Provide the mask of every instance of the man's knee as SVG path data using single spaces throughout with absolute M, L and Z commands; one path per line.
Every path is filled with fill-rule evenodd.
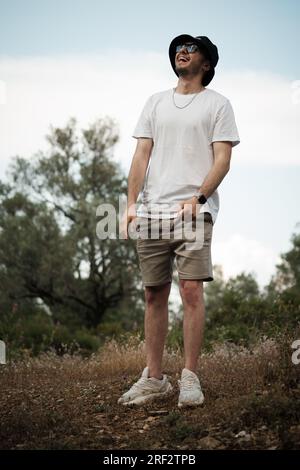
M 167 284 L 156 286 L 145 286 L 145 300 L 148 305 L 157 304 L 165 304 L 168 300 L 169 295 L 171 286 L 171 283 L 165 283 Z
M 203 302 L 203 281 L 199 280 L 187 280 L 181 279 L 179 282 L 179 288 L 181 297 L 184 303 L 191 305 L 197 305 L 202 302 Z

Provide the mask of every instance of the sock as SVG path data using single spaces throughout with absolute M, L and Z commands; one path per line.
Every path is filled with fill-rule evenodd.
M 163 381 L 163 374 L 162 377 L 159 379 L 158 379 L 155 377 L 152 378 L 156 378 L 156 379 L 161 381 L 162 379 Z M 150 376 L 149 378 L 151 378 Z

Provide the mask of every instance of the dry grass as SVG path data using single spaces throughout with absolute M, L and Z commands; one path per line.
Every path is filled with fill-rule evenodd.
M 212 353 L 202 355 L 198 371 L 206 399 L 205 404 L 202 408 L 179 410 L 177 406 L 178 391 L 177 382 L 184 364 L 180 351 L 164 350 L 164 372 L 168 374 L 175 390 L 167 401 L 158 399 L 139 408 L 127 408 L 117 404 L 117 399 L 140 375 L 146 361 L 145 344 L 133 336 L 125 342 L 108 341 L 100 351 L 88 358 L 67 355 L 59 357 L 52 353 L 44 354 L 37 358 L 29 358 L 0 367 L 1 392 L 0 401 L 1 416 L 0 433 L 0 448 L 6 449 L 164 449 L 224 448 L 229 449 L 257 448 L 300 448 L 300 391 L 299 384 L 300 366 L 292 365 L 289 339 L 278 342 L 268 340 L 261 342 L 252 350 L 220 345 L 215 347 Z M 160 415 L 153 413 L 160 410 Z

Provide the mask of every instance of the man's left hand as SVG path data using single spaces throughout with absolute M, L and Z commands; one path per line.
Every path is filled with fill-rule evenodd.
M 196 217 L 197 213 L 199 210 L 197 207 L 197 203 L 199 206 L 200 204 L 196 197 L 194 195 L 193 197 L 187 200 L 180 202 L 179 204 L 181 208 L 179 210 L 177 214 L 177 217 L 185 217 L 185 214 L 192 214 L 192 216 Z

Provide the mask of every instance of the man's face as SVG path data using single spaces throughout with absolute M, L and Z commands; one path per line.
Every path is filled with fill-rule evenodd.
M 175 56 L 175 67 L 178 74 L 183 76 L 190 75 L 195 75 L 200 73 L 203 66 L 206 65 L 204 72 L 209 69 L 209 62 L 201 51 L 198 50 L 194 52 L 190 53 L 188 52 L 187 48 L 183 47 Z M 186 45 L 193 43 L 191 42 L 187 42 Z

